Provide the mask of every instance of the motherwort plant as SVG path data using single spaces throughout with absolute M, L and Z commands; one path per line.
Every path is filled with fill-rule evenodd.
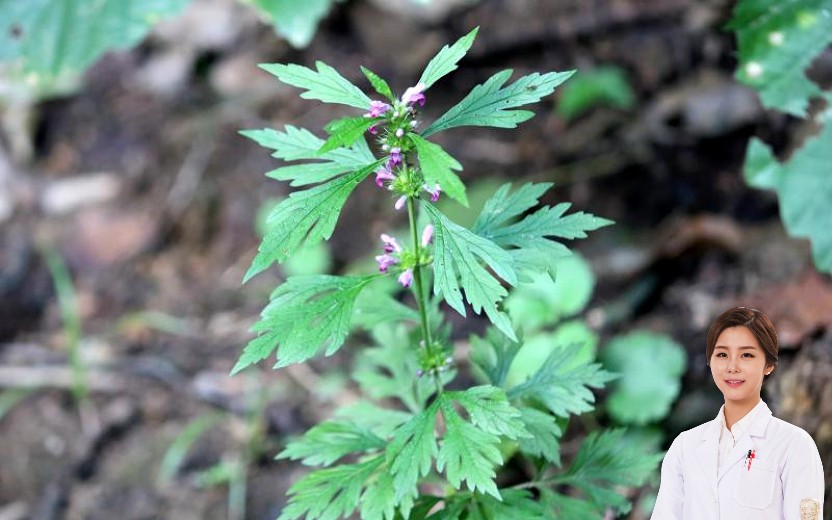
M 570 416 L 593 410 L 593 392 L 615 377 L 580 354 L 581 345 L 562 345 L 527 380 L 510 388 L 505 378 L 522 343 L 502 305 L 510 289 L 536 273 L 554 272 L 555 260 L 571 253 L 558 239 L 584 238 L 587 233 L 611 222 L 582 212 L 567 214 L 570 205 L 539 206 L 539 199 L 551 185 L 543 183 L 501 187 L 486 204 L 470 230 L 453 222 L 434 205 L 443 196 L 467 206 L 466 190 L 457 173 L 463 166 L 428 137 L 463 125 L 514 128 L 534 115 L 517 107 L 540 101 L 574 72 L 531 73 L 509 84 L 511 69 L 494 74 L 436 120 L 425 124 L 420 111 L 429 100 L 429 88 L 455 68 L 475 40 L 476 29 L 433 57 L 416 83 L 397 98 L 386 81 L 363 67 L 362 71 L 377 94 L 373 100 L 326 63 L 318 62 L 315 70 L 294 64 L 261 65 L 283 82 L 304 90 L 300 97 L 355 107 L 357 115 L 330 122 L 325 141 L 306 129 L 287 125 L 283 131 L 268 129 L 242 132 L 284 161 L 304 161 L 270 171 L 267 176 L 303 187 L 272 209 L 260 249 L 244 279 L 287 259 L 301 246 L 330 238 L 346 200 L 358 184 L 367 180 L 379 187 L 379 196 L 389 198 L 391 209 L 408 213 L 409 236 L 381 235 L 377 247 L 378 272 L 359 276 L 314 275 L 291 277 L 276 289 L 253 330 L 258 334 L 246 347 L 232 372 L 237 372 L 276 353 L 276 369 L 338 351 L 353 327 L 367 328 L 377 345 L 358 352 L 354 378 L 368 399 L 338 411 L 336 418 L 317 425 L 278 455 L 316 468 L 293 485 L 280 519 L 334 519 L 359 515 L 363 519 L 481 519 L 600 518 L 609 510 L 627 512 L 626 486 L 639 485 L 656 466 L 656 456 L 623 449 L 624 431 L 592 431 L 570 455 L 570 465 L 561 464 L 560 440 Z M 473 341 L 470 360 L 455 350 L 439 306 L 442 301 L 461 315 L 484 312 L 491 324 L 483 340 Z M 385 278 L 397 280 L 399 291 L 411 291 L 416 309 L 409 308 L 388 292 L 375 290 Z M 450 390 L 458 365 L 471 366 L 481 385 Z M 369 148 L 367 137 L 378 145 L 379 157 Z

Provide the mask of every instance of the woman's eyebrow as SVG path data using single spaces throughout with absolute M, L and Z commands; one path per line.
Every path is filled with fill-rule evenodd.
M 755 350 L 758 348 L 755 346 L 748 345 L 746 346 L 741 346 L 737 348 L 740 350 Z M 714 350 L 721 349 L 729 350 L 729 347 L 721 345 L 718 346 L 715 346 Z

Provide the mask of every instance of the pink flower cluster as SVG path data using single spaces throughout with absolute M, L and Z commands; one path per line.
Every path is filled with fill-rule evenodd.
M 416 85 L 405 90 L 404 94 L 402 96 L 401 101 L 407 105 L 412 105 L 416 103 L 423 107 L 425 103 L 425 94 L 424 96 L 425 84 L 421 82 Z
M 364 117 L 371 118 L 375 118 L 384 116 L 392 107 L 388 104 L 381 101 L 373 100 L 370 105 L 370 111 L 364 115 Z
M 423 189 L 430 194 L 431 198 L 429 199 L 433 202 L 436 202 L 440 199 L 441 189 L 440 184 L 436 183 L 432 190 L 427 184 L 423 185 Z
M 383 249 L 384 254 L 375 257 L 380 272 L 387 273 L 389 268 L 400 263 L 401 259 L 402 248 L 395 238 L 383 233 L 380 237 L 384 244 Z M 410 287 L 413 281 L 413 269 L 409 267 L 401 272 L 398 278 L 398 282 L 404 287 Z M 429 245 L 432 240 L 434 229 L 433 225 L 427 225 L 423 230 L 421 238 L 421 244 L 423 248 Z

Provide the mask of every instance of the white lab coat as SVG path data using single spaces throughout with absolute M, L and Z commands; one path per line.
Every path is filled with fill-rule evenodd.
M 662 463 L 660 490 L 650 520 L 800 520 L 800 501 L 806 498 L 813 499 L 820 503 L 821 513 L 819 518 L 823 518 L 824 475 L 820 456 L 813 439 L 802 429 L 772 416 L 769 407 L 765 406 L 737 441 L 718 475 L 717 470 L 719 439 L 721 425 L 718 418 L 679 434 L 672 444 Z M 749 450 L 756 451 L 749 471 L 746 459 Z

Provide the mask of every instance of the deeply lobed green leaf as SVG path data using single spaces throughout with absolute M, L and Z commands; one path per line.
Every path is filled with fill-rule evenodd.
M 393 483 L 392 476 L 389 472 L 383 470 L 376 474 L 374 480 L 371 480 L 361 498 L 360 505 L 360 515 L 362 520 L 393 520 L 396 518 L 397 504 Z
M 552 72 L 544 74 L 535 73 L 519 78 L 516 82 L 503 87 L 513 72 L 509 69 L 496 74 L 481 85 L 477 85 L 465 98 L 426 128 L 421 134 L 425 137 L 452 128 L 463 126 L 486 126 L 502 128 L 512 128 L 534 116 L 533 112 L 522 110 L 511 110 L 517 107 L 537 102 L 543 97 L 552 93 L 556 87 L 568 79 L 574 72 Z
M 388 83 L 382 78 L 367 68 L 362 66 L 361 68 L 362 72 L 369 81 L 377 93 L 385 97 L 391 101 L 395 101 L 396 99 Z
M 437 458 L 437 470 L 445 473 L 447 480 L 454 488 L 459 489 L 463 480 L 471 491 L 479 491 L 493 496 L 499 499 L 500 495 L 494 480 L 496 476 L 494 467 L 503 463 L 499 447 L 499 437 L 467 422 L 457 413 L 450 399 L 441 397 L 437 400 L 445 420 L 446 431 Z
M 471 423 L 478 428 L 488 433 L 513 439 L 528 437 L 520 411 L 508 402 L 505 392 L 499 388 L 488 385 L 472 387 L 464 391 L 446 392 L 443 399 L 454 400 L 465 409 L 469 416 Z
M 627 440 L 623 429 L 613 429 L 600 432 L 592 432 L 584 441 L 575 459 L 567 472 L 556 480 L 562 484 L 568 484 L 581 490 L 597 511 L 603 511 L 610 506 L 620 514 L 626 514 L 631 507 L 627 498 L 618 493 L 621 487 L 640 486 L 655 470 L 662 458 L 662 454 L 652 453 L 633 445 Z
M 475 336 L 471 336 L 472 351 L 470 357 L 475 366 L 481 370 L 491 384 L 497 387 L 503 387 L 514 359 L 521 347 L 521 342 L 511 340 L 494 328 L 487 328 L 485 339 Z
M 341 75 L 332 67 L 321 61 L 316 61 L 316 70 L 295 64 L 260 64 L 262 69 L 274 75 L 282 82 L 297 87 L 306 91 L 299 96 L 305 99 L 315 99 L 327 103 L 342 104 L 362 109 L 369 109 L 371 100 L 358 88 Z
M 397 398 L 410 410 L 415 413 L 424 408 L 424 402 L 436 388 L 428 378 L 413 379 L 420 367 L 417 353 L 418 341 L 409 328 L 402 324 L 391 324 L 374 328 L 372 332 L 377 347 L 362 349 L 357 359 L 353 377 L 359 384 L 363 392 L 374 399 Z
M 516 341 L 516 336 L 507 315 L 496 306 L 508 293 L 496 277 L 481 264 L 480 260 L 484 261 L 492 271 L 508 283 L 513 285 L 517 283 L 517 277 L 512 257 L 494 243 L 450 221 L 431 204 L 422 204 L 423 209 L 430 215 L 434 225 L 434 294 L 440 294 L 451 307 L 464 316 L 466 314 L 460 288 L 465 291 L 465 298 L 478 315 L 483 308 L 491 322 L 510 338 Z
M 570 239 L 587 237 L 586 232 L 612 224 L 612 221 L 582 212 L 565 215 L 571 204 L 562 203 L 553 207 L 545 206 L 519 220 L 518 217 L 536 205 L 539 198 L 552 185 L 547 183 L 537 184 L 529 183 L 519 188 L 509 196 L 510 184 L 503 185 L 485 205 L 473 228 L 473 232 L 505 248 L 512 256 L 523 281 L 532 280 L 531 275 L 544 271 L 554 272 L 558 259 L 570 254 L 569 250 L 562 244 L 552 238 Z
M 367 429 L 352 422 L 334 420 L 320 423 L 308 431 L 300 438 L 289 443 L 286 447 L 276 458 L 282 459 L 301 460 L 304 465 L 313 466 L 328 466 L 348 454 L 365 452 L 369 450 L 378 450 L 386 447 L 386 441 L 377 436 Z
M 528 210 L 538 205 L 540 197 L 554 185 L 550 183 L 526 183 L 511 192 L 511 183 L 505 183 L 486 201 L 480 214 L 477 219 L 472 231 L 479 234 L 487 230 L 498 229 L 514 221 Z
M 376 119 L 360 116 L 358 117 L 347 117 L 333 121 L 324 128 L 331 135 L 318 151 L 324 153 L 343 147 L 351 147 L 372 125 L 376 123 Z
M 417 311 L 395 299 L 393 291 L 389 289 L 389 285 L 381 283 L 373 283 L 364 290 L 356 301 L 353 316 L 353 326 L 371 330 L 379 324 L 395 321 L 404 321 L 418 324 L 420 318 Z M 386 281 L 382 277 L 379 282 Z
M 556 466 L 561 466 L 560 451 L 560 439 L 563 432 L 557 423 L 556 418 L 548 413 L 530 407 L 524 406 L 519 409 L 524 426 L 530 435 L 517 441 L 522 452 L 533 456 L 542 457 Z
M 579 498 L 555 492 L 549 489 L 544 488 L 540 490 L 540 501 L 544 508 L 545 520 L 577 519 L 586 520 L 604 520 L 605 516 L 603 511 L 599 511 L 596 506 L 592 502 Z
M 384 438 L 390 437 L 395 430 L 411 418 L 412 414 L 404 411 L 382 407 L 365 400 L 360 400 L 349 405 L 336 409 L 336 416 L 362 425 L 378 436 Z
M 270 356 L 279 347 L 276 368 L 303 361 L 313 356 L 323 348 L 328 356 L 339 350 L 349 332 L 353 304 L 363 288 L 378 275 L 359 277 L 340 277 L 325 275 L 312 275 L 291 278 L 276 290 L 271 301 L 261 314 L 261 320 L 251 329 L 260 335 L 249 342 L 232 371 L 233 374 Z
M 594 398 L 590 388 L 601 388 L 609 381 L 614 380 L 615 376 L 603 370 L 599 364 L 584 361 L 576 362 L 582 354 L 581 344 L 572 344 L 557 349 L 549 356 L 544 364 L 527 381 L 507 391 L 509 399 L 531 399 L 543 405 L 557 416 L 566 417 L 571 414 L 579 414 L 592 410 Z
M 426 183 L 432 188 L 435 183 L 439 183 L 443 191 L 450 197 L 467 207 L 468 203 L 464 185 L 460 179 L 454 172 L 462 170 L 462 166 L 454 158 L 438 145 L 427 140 L 416 134 L 409 134 L 418 154 L 420 167 Z
M 432 467 L 433 459 L 438 454 L 438 447 L 434 431 L 436 415 L 439 405 L 438 399 L 427 408 L 414 416 L 407 422 L 397 429 L 387 449 L 386 456 L 387 463 L 393 476 L 393 483 L 397 501 L 405 498 L 414 499 L 418 494 L 416 487 L 419 478 L 427 474 Z
M 359 170 L 376 160 L 364 139 L 359 137 L 349 148 L 340 148 L 324 153 L 319 152 L 325 141 L 305 129 L 287 125 L 284 132 L 270 129 L 240 131 L 241 135 L 249 138 L 266 148 L 274 150 L 272 156 L 285 161 L 308 160 L 315 160 L 319 162 L 292 165 L 279 168 L 267 173 L 268 177 L 278 180 L 291 180 L 290 186 L 298 186 L 319 183 L 347 172 Z
M 311 472 L 294 484 L 289 490 L 290 500 L 277 520 L 295 520 L 302 517 L 311 520 L 334 520 L 350 516 L 359 506 L 361 497 L 367 481 L 384 463 L 384 456 L 378 456 L 361 462 L 336 466 Z
M 502 500 L 497 500 L 489 495 L 475 494 L 465 520 L 541 520 L 545 514 L 545 510 L 542 504 L 534 499 L 530 491 L 510 488 L 498 490 Z
M 457 69 L 457 64 L 465 55 L 470 48 L 477 34 L 479 28 L 477 27 L 461 38 L 451 46 L 445 45 L 428 64 L 422 74 L 418 82 L 424 84 L 426 90 L 440 79 L 449 73 Z
M 361 169 L 306 190 L 293 192 L 290 197 L 277 205 L 267 219 L 267 230 L 258 249 L 258 252 L 244 278 L 244 282 L 277 262 L 281 262 L 286 259 L 303 244 L 311 245 L 330 237 L 344 204 L 354 188 L 377 168 L 381 161 L 377 161 Z

